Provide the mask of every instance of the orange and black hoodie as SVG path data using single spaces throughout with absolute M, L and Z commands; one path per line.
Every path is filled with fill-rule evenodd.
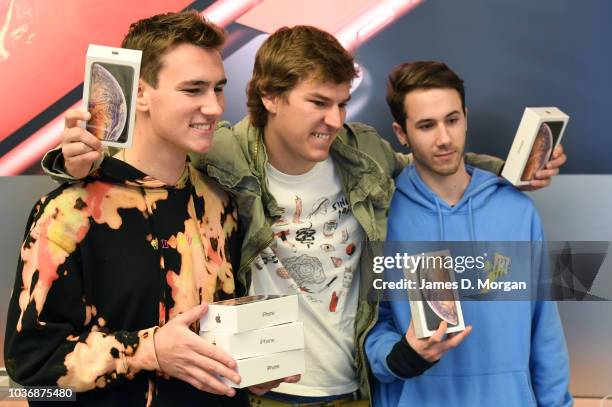
M 30 215 L 20 253 L 15 284 L 9 307 L 5 344 L 5 366 L 11 378 L 22 385 L 72 387 L 77 393 L 77 405 L 107 405 L 210 406 L 247 405 L 244 392 L 231 399 L 199 391 L 187 383 L 166 377 L 158 366 L 153 340 L 154 330 L 179 314 L 201 303 L 234 297 L 237 293 L 234 276 L 239 260 L 240 237 L 235 203 L 219 186 L 189 164 L 175 185 L 169 186 L 116 159 L 106 159 L 94 174 L 82 182 L 62 185 L 37 202 Z M 197 323 L 191 328 L 197 332 Z

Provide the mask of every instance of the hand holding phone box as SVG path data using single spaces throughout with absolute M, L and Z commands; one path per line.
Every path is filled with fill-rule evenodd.
M 501 175 L 516 186 L 527 185 L 534 178 L 537 171 L 544 168 L 551 157 L 554 149 L 560 142 L 569 118 L 570 117 L 555 107 L 526 107 Z
M 81 125 L 106 145 L 121 148 L 131 148 L 135 115 L 135 103 L 137 95 L 140 66 L 143 51 L 102 46 L 90 44 L 87 51 L 83 98 L 84 103 L 91 115 L 91 119 Z

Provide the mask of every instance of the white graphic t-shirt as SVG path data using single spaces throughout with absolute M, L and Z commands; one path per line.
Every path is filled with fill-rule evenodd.
M 304 323 L 306 371 L 298 384 L 283 383 L 276 391 L 288 394 L 316 397 L 349 393 L 359 388 L 354 367 L 355 346 L 354 341 L 354 323 L 358 301 L 359 281 L 359 271 L 358 267 L 364 231 L 353 216 L 331 158 L 326 161 L 319 163 L 308 173 L 297 176 L 285 175 L 268 164 L 267 172 L 270 191 L 285 213 L 272 227 L 275 238 L 273 244 L 262 252 L 252 265 L 253 277 L 251 294 L 281 293 L 286 294 L 299 294 L 300 318 Z

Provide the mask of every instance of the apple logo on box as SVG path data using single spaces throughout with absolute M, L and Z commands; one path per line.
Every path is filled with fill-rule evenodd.
M 215 318 L 216 323 L 221 323 L 221 320 L 220 315 L 217 315 Z

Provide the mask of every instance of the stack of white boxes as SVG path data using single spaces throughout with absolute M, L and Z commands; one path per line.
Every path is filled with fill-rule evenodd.
M 242 380 L 238 385 L 223 377 L 221 378 L 223 382 L 233 387 L 242 388 L 302 373 L 304 372 L 304 339 L 302 322 L 298 322 L 298 300 L 296 295 L 283 296 L 271 295 L 258 295 L 211 303 L 207 313 L 200 323 L 200 336 L 219 347 L 232 356 L 237 362 L 237 371 Z

